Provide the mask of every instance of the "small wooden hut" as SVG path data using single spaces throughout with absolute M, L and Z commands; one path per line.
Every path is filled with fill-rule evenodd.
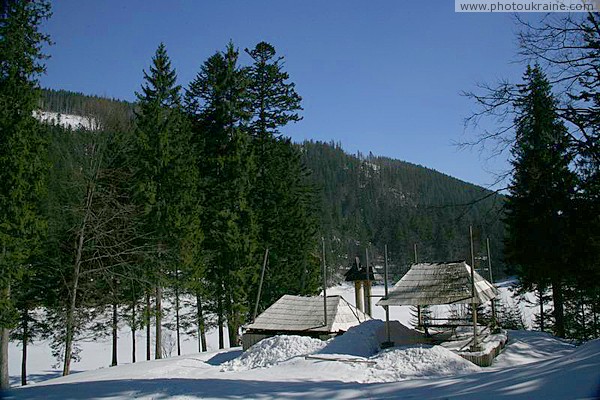
M 323 296 L 306 297 L 302 296 L 284 295 L 257 317 L 255 321 L 247 326 L 242 336 L 242 341 L 244 350 L 263 339 L 278 335 L 297 335 L 325 339 L 345 332 L 350 328 L 370 319 L 368 315 L 354 307 L 339 295 L 327 296 L 327 316 L 324 315 L 324 300 Z
M 376 305 L 380 306 L 421 305 L 460 304 L 482 304 L 495 298 L 499 293 L 494 286 L 475 271 L 471 272 L 471 267 L 464 260 L 455 262 L 433 263 L 421 263 L 413 265 L 409 271 L 399 280 L 389 292 L 387 297 L 383 297 Z M 473 273 L 475 284 L 475 292 L 473 297 L 471 273 Z
M 383 306 L 393 306 L 412 305 L 417 306 L 451 304 L 470 304 L 475 308 L 477 304 L 482 304 L 495 298 L 499 293 L 497 289 L 480 275 L 464 261 L 433 263 L 416 263 L 376 305 Z M 478 342 L 478 334 L 477 313 L 475 309 L 472 314 L 473 335 L 471 348 L 473 352 L 480 350 Z M 455 326 L 461 323 L 456 322 L 445 324 Z M 441 328 L 441 323 L 436 325 Z

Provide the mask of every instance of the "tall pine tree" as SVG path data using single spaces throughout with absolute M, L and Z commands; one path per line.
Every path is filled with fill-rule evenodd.
M 555 333 L 563 338 L 565 334 L 564 311 L 564 285 L 569 274 L 570 257 L 568 249 L 568 223 L 571 200 L 574 190 L 574 178 L 569 169 L 570 158 L 567 152 L 567 130 L 556 114 L 556 102 L 551 92 L 551 86 L 539 67 L 528 67 L 524 77 L 524 82 L 520 87 L 520 96 L 514 105 L 518 113 L 516 120 L 516 141 L 512 148 L 514 173 L 506 207 L 506 218 L 507 230 L 506 251 L 507 259 L 515 265 L 519 266 L 519 272 L 522 283 L 543 288 L 547 282 L 551 284 L 554 304 Z
M 148 278 L 152 281 L 156 301 L 155 308 L 156 327 L 155 342 L 155 358 L 162 358 L 162 288 L 164 284 L 166 271 L 170 271 L 179 261 L 179 249 L 182 237 L 180 233 L 186 225 L 185 202 L 191 200 L 189 194 L 194 170 L 189 168 L 188 156 L 189 130 L 181 105 L 180 86 L 176 84 L 177 75 L 167 54 L 165 45 L 161 43 L 155 53 L 148 73 L 144 72 L 144 82 L 141 93 L 137 93 L 138 105 L 135 134 L 136 138 L 132 153 L 132 162 L 135 166 L 134 179 L 135 183 L 136 201 L 144 207 L 144 226 L 154 249 L 146 259 Z
M 45 229 L 45 222 L 41 215 L 41 203 L 45 195 L 45 175 L 47 167 L 45 141 L 42 135 L 42 130 L 33 116 L 38 100 L 38 76 L 45 71 L 41 47 L 50 41 L 48 37 L 39 31 L 40 24 L 50 15 L 50 4 L 43 0 L 30 1 L 2 1 L 0 11 L 0 389 L 8 388 L 8 351 L 9 329 L 14 326 L 15 316 L 11 293 L 11 283 L 28 265 L 28 261 L 38 248 Z
M 283 57 L 277 56 L 275 48 L 267 42 L 260 42 L 251 50 L 245 49 L 254 62 L 249 68 L 250 83 L 248 91 L 251 99 L 252 117 L 249 126 L 253 138 L 252 145 L 257 167 L 250 199 L 259 227 L 260 248 L 269 248 L 269 267 L 260 301 L 261 309 L 266 308 L 285 293 L 306 294 L 316 290 L 312 278 L 317 272 L 318 266 L 311 255 L 317 247 L 316 239 L 317 223 L 314 206 L 314 190 L 308 181 L 308 172 L 303 164 L 299 148 L 293 145 L 289 139 L 281 136 L 281 129 L 290 122 L 300 121 L 301 99 L 283 66 Z M 254 282 L 253 289 L 258 288 L 258 282 Z
M 214 54 L 203 64 L 199 73 L 191 83 L 186 95 L 186 108 L 192 119 L 195 129 L 195 142 L 200 143 L 201 150 L 196 159 L 202 175 L 201 190 L 204 196 L 205 206 L 202 213 L 202 224 L 205 229 L 204 246 L 210 258 L 206 266 L 206 281 L 213 298 L 219 331 L 219 348 L 224 347 L 223 333 L 225 320 L 227 321 L 230 345 L 237 346 L 237 334 L 248 309 L 247 296 L 247 282 L 256 269 L 256 221 L 248 200 L 251 178 L 254 173 L 254 161 L 250 147 L 250 137 L 247 126 L 250 116 L 250 106 L 247 70 L 238 66 L 238 52 L 230 42 L 225 51 Z

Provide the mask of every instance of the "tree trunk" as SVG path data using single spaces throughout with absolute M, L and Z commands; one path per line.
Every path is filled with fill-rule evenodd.
M 239 328 L 237 324 L 233 322 L 228 322 L 228 331 L 229 347 L 235 347 L 239 346 L 238 336 L 238 332 Z M 232 319 L 234 319 L 233 316 Z
M 197 320 L 199 339 L 199 352 L 206 352 L 207 350 L 206 336 L 205 327 L 205 323 L 203 315 L 202 299 L 198 291 L 196 295 L 197 305 Z
M 5 327 L 0 327 L 0 390 L 9 389 L 10 385 L 9 381 L 8 362 L 8 352 L 9 336 L 10 330 Z M 6 288 L 2 288 L 2 295 L 0 298 L 3 300 L 10 300 L 10 282 Z
M 132 324 L 131 323 L 132 343 L 132 363 L 136 363 L 136 322 L 137 324 L 136 317 L 136 309 L 137 303 L 136 305 L 135 293 L 134 296 L 132 303 L 132 314 L 131 318 Z
M 587 340 L 586 316 L 585 311 L 585 301 L 582 294 L 580 293 L 581 316 L 582 326 L 583 340 Z
M 554 327 L 556 336 L 563 338 L 565 337 L 564 305 L 562 283 L 559 278 L 554 277 L 552 280 L 552 287 L 554 307 L 555 327 Z
M 22 320 L 22 335 L 23 333 L 22 342 L 22 352 L 21 375 L 21 382 L 22 386 L 27 385 L 27 353 L 28 347 L 27 347 L 29 339 L 29 316 L 28 311 L 26 308 L 23 313 Z
M 545 330 L 545 321 L 543 295 L 543 291 L 542 289 L 538 287 L 538 294 L 540 310 L 540 331 L 544 332 Z
M 181 355 L 180 332 L 180 312 L 179 289 L 179 280 L 178 271 L 176 267 L 175 272 L 176 281 L 175 290 L 175 298 L 176 320 L 176 330 L 177 352 L 178 357 Z
M 118 306 L 116 302 L 113 302 L 112 309 L 112 359 L 111 366 L 115 366 L 118 365 L 117 355 L 118 335 L 117 337 L 118 331 L 118 325 L 117 327 L 118 319 Z
M 0 390 L 8 389 L 10 386 L 9 382 L 8 365 L 8 351 L 9 335 L 10 329 L 2 327 L 4 328 L 0 328 L 0 386 Z
M 223 317 L 223 308 L 222 299 L 220 295 L 218 298 L 217 313 L 218 331 L 219 345 L 219 349 L 223 349 L 224 347 L 224 339 L 223 322 L 224 324 Z
M 81 265 L 83 253 L 83 248 L 88 219 L 89 219 L 92 205 L 95 187 L 93 183 L 88 183 L 86 192 L 85 211 L 80 229 L 78 233 L 76 253 L 73 274 L 73 281 L 70 293 L 70 299 L 67 311 L 66 320 L 66 327 L 65 348 L 63 368 L 63 376 L 69 375 L 72 355 L 72 348 L 74 332 L 74 317 L 76 306 L 77 294 L 79 277 L 81 270 Z
M 156 328 L 155 333 L 156 331 L 155 344 L 155 359 L 162 359 L 162 306 L 161 308 L 162 300 L 162 288 L 159 283 L 156 288 L 156 305 L 155 309 L 156 313 L 155 314 Z
M 597 307 L 597 303 L 594 302 L 592 305 L 593 321 L 593 325 L 594 337 L 598 337 L 599 332 L 598 331 L 598 318 Z
M 151 320 L 150 315 L 151 311 L 150 296 L 149 290 L 146 290 L 146 313 L 145 317 L 146 321 L 146 359 L 149 360 L 151 359 L 151 326 L 150 324 Z
M 76 295 L 78 288 L 78 283 L 80 268 L 80 263 L 76 261 L 74 269 L 74 280 L 71 288 L 70 299 L 66 317 L 66 325 L 65 348 L 62 376 L 69 375 L 72 355 L 72 347 L 74 332 L 74 318 L 76 302 Z
M 238 323 L 239 319 L 237 314 L 234 308 L 234 302 L 232 298 L 228 294 L 227 301 L 227 320 L 228 334 L 229 346 L 230 348 L 238 346 L 238 330 L 239 326 Z

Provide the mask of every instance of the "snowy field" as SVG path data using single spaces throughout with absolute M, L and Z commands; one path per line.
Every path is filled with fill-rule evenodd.
M 198 354 L 196 339 L 186 337 L 183 343 L 183 356 L 110 367 L 110 338 L 97 342 L 82 343 L 82 361 L 73 364 L 74 374 L 50 380 L 61 374 L 50 366 L 54 363 L 47 343 L 37 343 L 30 347 L 29 364 L 30 380 L 38 383 L 3 394 L 6 399 L 85 399 L 90 398 L 113 399 L 143 398 L 152 399 L 174 398 L 183 399 L 309 398 L 313 399 L 352 398 L 456 398 L 591 399 L 600 398 L 600 339 L 575 347 L 546 334 L 524 331 L 510 331 L 508 345 L 490 368 L 477 367 L 441 346 L 401 346 L 378 352 L 377 346 L 379 339 L 375 332 L 382 328 L 383 322 L 377 320 L 366 323 L 327 343 L 304 337 L 290 336 L 267 339 L 243 354 L 239 348 L 216 351 L 217 334 L 212 330 L 208 337 L 210 352 Z M 10 344 L 10 366 L 11 380 L 15 385 L 19 382 L 20 360 L 19 346 Z M 119 362 L 128 362 L 131 356 L 130 335 L 124 328 L 119 335 Z M 390 308 L 391 318 L 408 325 L 411 318 L 408 307 Z M 328 290 L 328 295 L 339 294 L 354 304 L 353 287 L 342 285 Z M 138 360 L 144 359 L 144 336 L 141 332 L 138 341 Z M 373 306 L 374 317 L 384 319 L 384 309 Z M 374 287 L 373 294 L 382 294 L 383 287 Z M 502 286 L 503 297 L 510 297 L 510 293 Z

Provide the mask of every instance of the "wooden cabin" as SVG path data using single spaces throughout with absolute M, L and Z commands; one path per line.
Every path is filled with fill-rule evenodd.
M 339 295 L 327 296 L 326 301 L 326 319 L 323 296 L 308 297 L 304 296 L 284 295 L 257 317 L 254 322 L 246 326 L 242 338 L 243 349 L 245 350 L 261 340 L 270 337 L 278 335 L 294 335 L 307 336 L 315 338 L 326 339 L 343 333 L 352 327 L 372 318 L 349 303 Z

